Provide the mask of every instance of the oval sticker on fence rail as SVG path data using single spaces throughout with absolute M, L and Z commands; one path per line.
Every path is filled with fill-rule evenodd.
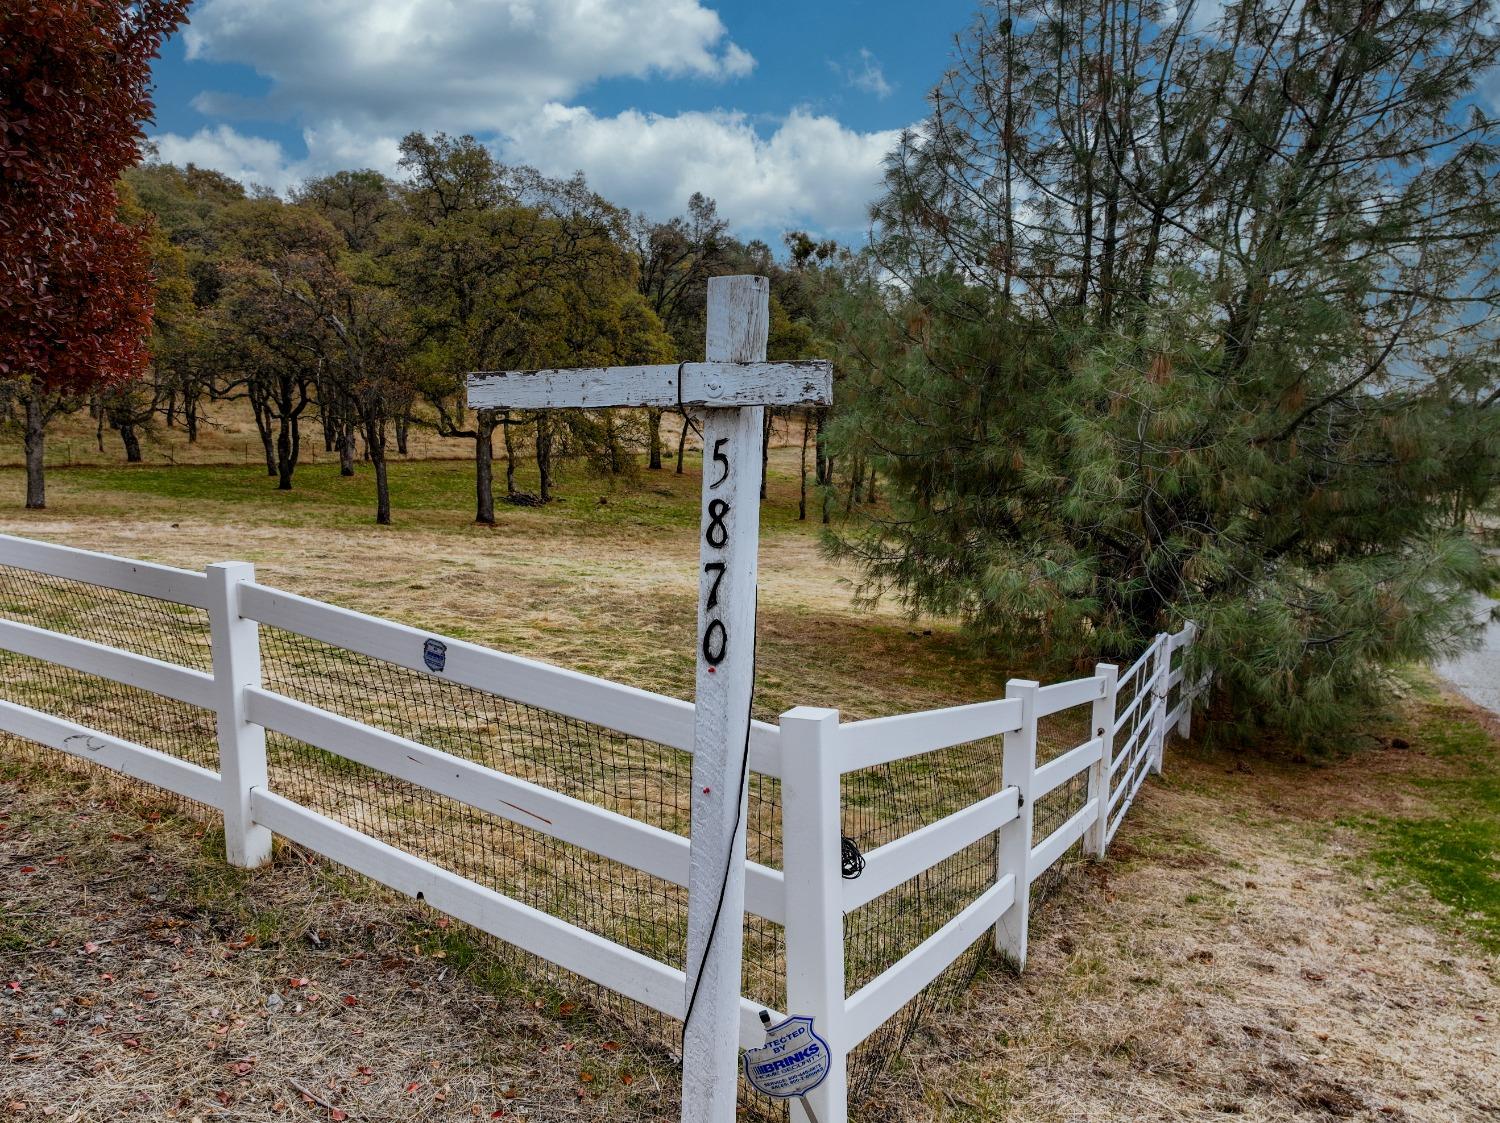
M 757 1090 L 769 1096 L 783 1098 L 802 1096 L 816 1087 L 829 1073 L 831 1065 L 828 1043 L 813 1030 L 813 1017 L 793 1016 L 767 1030 L 767 1041 L 762 1047 L 746 1050 L 743 1056 L 744 1071 L 749 1082 Z
M 446 660 L 446 644 L 436 638 L 430 638 L 425 641 L 423 656 L 426 667 L 434 673 L 444 671 Z

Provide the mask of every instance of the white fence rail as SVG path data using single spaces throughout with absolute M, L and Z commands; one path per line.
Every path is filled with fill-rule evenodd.
M 1167 729 L 1188 732 L 1194 692 L 1172 660 L 1194 641 L 1190 623 L 1180 633 L 1160 635 L 1125 673 L 1101 664 L 1090 677 L 1045 686 L 1013 679 L 1003 700 L 842 724 L 836 711 L 801 707 L 751 729 L 751 769 L 781 780 L 782 870 L 747 861 L 746 910 L 785 929 L 787 1003 L 791 1012 L 811 1016 L 833 1055 L 833 1072 L 808 1098 L 819 1123 L 847 1118 L 847 1056 L 985 935 L 1019 968 L 1025 963 L 1030 886 L 1078 843 L 1101 857 L 1150 771 L 1159 771 Z M 276 833 L 527 951 L 667 1015 L 680 1018 L 686 1005 L 685 972 L 417 857 L 270 790 L 264 734 L 273 731 L 675 884 L 687 885 L 691 841 L 670 831 L 267 689 L 261 681 L 258 627 L 262 625 L 690 753 L 693 746 L 693 704 L 332 606 L 255 583 L 252 567 L 241 562 L 210 566 L 204 575 L 0 534 L 0 564 L 208 612 L 213 674 L 27 624 L 0 619 L 0 648 L 204 708 L 216 716 L 219 772 L 5 698 L 0 683 L 0 730 L 109 768 L 223 811 L 228 861 L 244 867 L 262 864 Z M 869 851 L 857 878 L 842 875 L 841 783 L 844 775 L 995 737 L 1004 740 L 1002 775 L 975 780 L 998 790 Z M 845 917 L 992 836 L 996 839 L 994 880 L 916 946 L 850 994 L 846 986 Z M 1090 735 L 1049 760 L 1038 761 L 1039 721 L 1088 705 Z M 1042 839 L 1032 837 L 1035 804 L 1085 773 L 1088 786 L 1082 806 Z M 762 1042 L 761 1005 L 744 999 L 739 1042 L 748 1047 Z M 435 642 L 444 652 L 435 669 L 426 657 Z

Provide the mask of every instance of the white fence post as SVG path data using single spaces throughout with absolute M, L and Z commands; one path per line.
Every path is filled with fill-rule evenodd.
M 1012 679 L 1007 683 L 1006 698 L 1020 700 L 1022 708 L 1022 724 L 1019 730 L 1004 734 L 1002 784 L 1018 788 L 1019 808 L 1017 817 L 1000 829 L 998 847 L 997 880 L 1009 874 L 1014 876 L 1015 896 L 1011 907 L 999 917 L 995 929 L 995 947 L 1017 971 L 1023 969 L 1026 961 L 1030 895 L 1029 861 L 1032 844 L 1034 810 L 1032 796 L 1037 747 L 1037 708 L 1039 685 L 1036 681 Z
M 1176 729 L 1177 734 L 1184 739 L 1190 738 L 1192 711 L 1196 684 L 1190 680 L 1187 674 L 1187 666 L 1189 653 L 1196 639 L 1197 625 L 1190 621 L 1185 624 L 1184 630 L 1186 634 L 1181 649 L 1181 659 L 1182 679 L 1179 691 L 1179 702 L 1182 710 Z
M 248 563 L 230 562 L 209 565 L 206 569 L 212 649 L 226 853 L 230 864 L 244 869 L 262 866 L 271 859 L 271 831 L 255 823 L 250 812 L 250 789 L 268 787 L 268 778 L 264 728 L 246 720 L 244 687 L 261 685 L 258 625 L 240 614 L 239 599 L 241 585 L 254 582 L 254 566 Z
M 1094 736 L 1100 738 L 1102 743 L 1100 758 L 1089 771 L 1088 799 L 1097 799 L 1098 812 L 1095 823 L 1090 827 L 1085 846 L 1088 852 L 1101 859 L 1106 854 L 1111 770 L 1113 762 L 1114 726 L 1116 719 L 1119 668 L 1112 664 L 1096 664 L 1095 675 L 1103 680 L 1103 693 L 1092 705 L 1092 727 Z
M 742 778 L 749 741 L 750 702 L 753 697 L 763 408 L 705 408 L 700 415 L 704 445 L 700 522 L 698 641 L 692 770 L 691 835 L 682 1088 L 683 1118 L 706 1123 L 731 1123 L 736 1116 L 744 905 L 747 787 Z M 708 360 L 745 363 L 765 360 L 769 317 L 769 281 L 762 276 L 711 277 L 708 286 L 705 353 Z
M 1152 702 L 1155 708 L 1152 718 L 1151 734 L 1154 749 L 1149 770 L 1160 775 L 1163 769 L 1164 749 L 1167 730 L 1166 725 L 1167 707 L 1170 691 L 1169 685 L 1171 670 L 1171 636 L 1163 632 L 1157 638 L 1158 649 L 1154 658 L 1151 682 Z
M 841 774 L 837 750 L 838 710 L 799 706 L 781 716 L 783 862 L 786 900 L 787 1014 L 812 1016 L 815 1028 L 830 1046 L 832 1066 L 828 1075 L 807 1098 L 818 1123 L 847 1123 L 846 1007 L 840 782 Z M 791 1100 L 792 1123 L 812 1123 L 799 1100 Z

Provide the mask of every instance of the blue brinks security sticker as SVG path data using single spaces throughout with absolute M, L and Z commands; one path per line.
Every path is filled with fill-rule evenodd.
M 828 1043 L 813 1030 L 813 1018 L 805 1016 L 791 1016 L 779 1024 L 767 1028 L 767 1041 L 762 1047 L 746 1050 L 743 1056 L 744 1071 L 750 1084 L 763 1094 L 783 1098 L 802 1096 L 820 1084 L 830 1071 L 831 1064 Z
M 423 657 L 426 667 L 433 672 L 441 672 L 445 669 L 446 657 L 446 644 L 439 640 L 432 638 L 425 640 Z

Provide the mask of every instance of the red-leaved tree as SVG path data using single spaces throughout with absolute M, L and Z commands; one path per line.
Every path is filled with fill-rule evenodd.
M 128 225 L 119 217 L 115 181 L 138 157 L 143 123 L 151 119 L 150 65 L 163 39 L 185 19 L 189 0 L 12 0 L 0 6 L 0 396 L 11 419 L 25 427 L 28 508 L 45 506 L 42 460 L 46 424 L 83 390 L 139 376 L 145 366 L 153 302 L 144 228 Z

